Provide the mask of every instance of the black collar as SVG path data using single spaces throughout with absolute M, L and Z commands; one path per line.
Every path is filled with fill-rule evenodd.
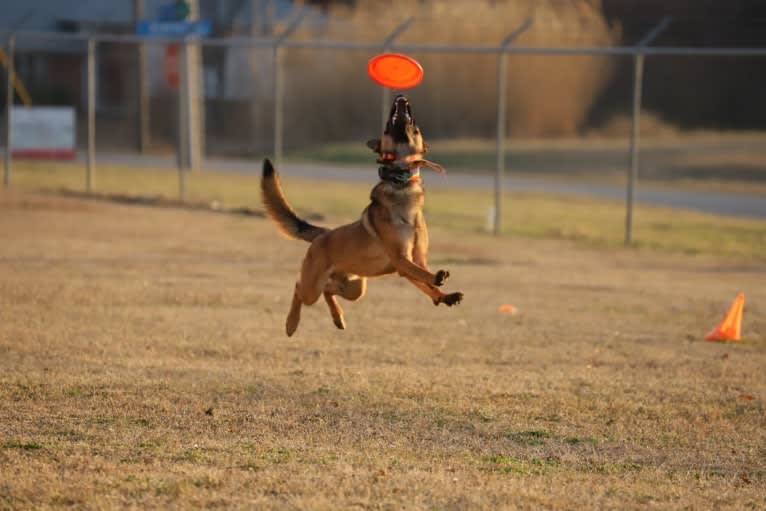
M 379 177 L 383 181 L 402 186 L 406 185 L 411 181 L 413 177 L 419 177 L 419 167 L 415 167 L 411 169 L 408 167 L 403 168 L 397 165 L 392 162 L 381 165 L 378 170 Z

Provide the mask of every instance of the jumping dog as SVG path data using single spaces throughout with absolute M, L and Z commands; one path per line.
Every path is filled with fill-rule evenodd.
M 450 306 L 460 303 L 464 295 L 460 292 L 445 294 L 439 289 L 449 277 L 449 272 L 442 270 L 432 273 L 427 264 L 429 237 L 423 213 L 424 191 L 420 177 L 420 167 L 428 166 L 443 172 L 442 167 L 422 158 L 427 149 L 406 97 L 399 94 L 394 100 L 381 138 L 368 141 L 366 145 L 378 154 L 380 180 L 371 191 L 370 202 L 357 221 L 332 229 L 316 226 L 298 217 L 285 198 L 277 172 L 269 160 L 264 160 L 261 183 L 262 199 L 266 212 L 280 231 L 288 237 L 310 242 L 295 289 L 286 324 L 286 334 L 291 337 L 299 325 L 301 306 L 313 305 L 322 295 L 328 305 L 335 325 L 340 329 L 345 329 L 343 314 L 336 295 L 355 302 L 365 294 L 367 278 L 398 273 L 430 297 L 435 305 L 443 303 Z

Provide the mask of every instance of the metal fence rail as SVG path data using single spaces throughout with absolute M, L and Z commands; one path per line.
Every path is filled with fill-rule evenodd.
M 273 92 L 274 114 L 273 155 L 278 165 L 283 153 L 284 55 L 290 49 L 325 49 L 341 51 L 356 50 L 459 54 L 497 54 L 496 141 L 496 162 L 493 226 L 494 234 L 502 232 L 502 191 L 505 172 L 506 110 L 506 59 L 508 55 L 571 56 L 632 56 L 634 66 L 629 161 L 627 171 L 625 244 L 632 243 L 633 213 L 640 147 L 639 133 L 645 58 L 655 56 L 766 57 L 766 48 L 651 47 L 652 42 L 673 22 L 670 18 L 663 18 L 634 45 L 607 47 L 534 47 L 513 45 L 514 41 L 534 23 L 530 18 L 513 30 L 497 45 L 401 44 L 395 41 L 412 24 L 412 17 L 392 29 L 382 42 L 357 42 L 338 40 L 294 40 L 289 38 L 303 21 L 305 11 L 301 11 L 282 33 L 272 38 L 237 37 L 219 38 L 177 37 L 145 37 L 133 35 L 38 32 L 32 31 L 0 32 L 0 38 L 6 38 L 8 61 L 6 107 L 8 112 L 4 163 L 3 182 L 6 187 L 11 181 L 11 107 L 13 98 L 14 54 L 19 40 L 56 41 L 79 41 L 87 44 L 87 155 L 86 190 L 92 189 L 96 171 L 95 154 L 95 74 L 94 56 L 99 43 L 123 43 L 136 45 L 178 43 L 181 48 L 178 125 L 180 134 L 195 105 L 192 97 L 182 97 L 189 94 L 190 73 L 187 58 L 190 45 L 235 48 L 256 48 L 271 49 L 274 53 L 274 85 Z M 190 150 L 190 136 L 179 136 L 178 144 L 179 194 L 183 200 L 185 194 L 184 171 L 194 165 L 180 153 Z M 384 117 L 388 108 L 390 91 L 384 88 L 381 94 Z

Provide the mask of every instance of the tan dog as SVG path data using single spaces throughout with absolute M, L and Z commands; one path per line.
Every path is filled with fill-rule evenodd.
M 441 167 L 422 158 L 427 148 L 412 116 L 408 100 L 400 94 L 394 100 L 382 139 L 369 141 L 368 146 L 379 154 L 380 182 L 371 190 L 371 202 L 362 213 L 360 220 L 331 230 L 313 225 L 299 218 L 286 201 L 277 173 L 268 159 L 264 161 L 261 184 L 263 203 L 268 214 L 286 236 L 311 242 L 303 262 L 286 323 L 287 336 L 291 336 L 298 327 L 302 305 L 313 305 L 322 294 L 328 305 L 335 325 L 340 329 L 345 328 L 342 310 L 335 295 L 354 301 L 362 297 L 366 289 L 366 278 L 396 273 L 406 278 L 431 298 L 435 305 L 442 303 L 451 306 L 460 303 L 464 295 L 459 292 L 445 294 L 439 290 L 450 275 L 446 270 L 439 270 L 434 274 L 428 268 L 427 261 L 429 238 L 423 213 L 424 193 L 419 176 L 420 166 Z

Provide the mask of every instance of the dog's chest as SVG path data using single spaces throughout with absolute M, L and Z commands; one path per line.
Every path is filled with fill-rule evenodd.
M 423 194 L 422 189 L 418 186 L 408 186 L 404 188 L 391 187 L 388 191 L 389 201 L 389 208 L 392 223 L 398 227 L 414 227 L 416 223 L 423 204 Z

